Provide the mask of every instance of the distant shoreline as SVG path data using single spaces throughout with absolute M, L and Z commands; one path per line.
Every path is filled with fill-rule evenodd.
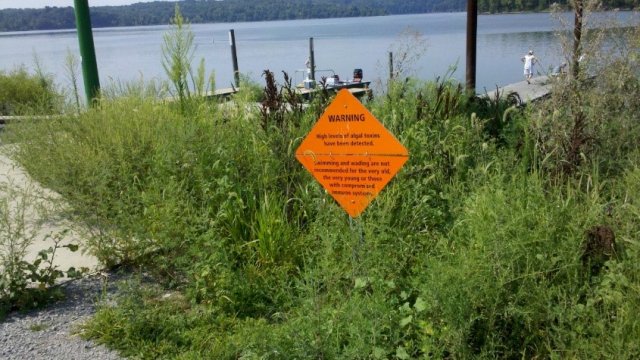
M 90 7 L 92 28 L 105 28 L 137 26 L 168 25 L 174 16 L 176 5 L 179 5 L 182 16 L 192 24 L 250 22 L 364 17 L 398 15 L 465 12 L 466 0 L 381 0 L 374 2 L 367 0 L 352 0 L 348 2 L 335 0 L 317 0 L 310 2 L 274 2 L 270 0 L 234 0 L 232 1 L 156 1 L 117 6 L 102 6 Z M 38 31 L 75 29 L 75 14 L 72 6 L 60 7 L 55 6 L 38 9 L 0 9 L 0 32 Z M 478 12 L 482 15 L 517 14 L 522 13 L 547 13 L 549 9 L 539 10 L 535 8 L 528 9 L 514 4 L 500 5 L 494 8 L 494 12 L 487 11 L 487 2 L 480 2 Z M 561 7 L 570 11 L 566 0 L 558 0 Z
M 453 0 L 451 8 L 434 11 L 392 11 L 396 8 L 364 8 L 352 7 L 346 11 L 339 7 L 329 12 L 317 7 L 290 9 L 271 4 L 272 11 L 261 13 L 257 11 L 249 12 L 247 8 L 239 6 L 250 0 L 238 0 L 224 4 L 227 8 L 217 8 L 209 2 L 179 2 L 182 15 L 191 24 L 233 23 L 250 22 L 266 22 L 275 21 L 350 18 L 383 16 L 449 13 L 465 13 L 464 9 L 457 8 Z M 118 6 L 101 6 L 91 7 L 92 25 L 93 29 L 145 26 L 160 26 L 169 25 L 174 13 L 176 2 L 149 2 Z M 0 9 L 0 34 L 9 33 L 37 31 L 72 31 L 76 29 L 74 11 L 72 6 L 60 7 L 54 6 L 41 9 Z M 479 12 L 479 16 L 548 13 L 553 13 L 549 8 L 544 10 L 518 11 Z M 391 2 L 429 3 L 429 0 L 388 0 Z M 211 8 L 219 12 L 212 14 L 202 15 L 202 10 Z M 601 11 L 634 11 L 634 9 L 614 8 Z M 256 0 L 257 6 L 263 6 L 263 2 Z M 332 4 L 331 0 L 326 0 L 327 4 Z M 571 12 L 569 8 L 562 12 Z

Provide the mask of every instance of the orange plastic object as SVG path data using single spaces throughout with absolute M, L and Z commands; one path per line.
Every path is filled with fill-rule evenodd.
M 408 151 L 348 90 L 344 89 L 337 94 L 335 99 L 328 107 L 296 151 L 296 157 L 302 164 L 345 210 L 353 218 L 359 216 L 370 203 L 396 174 L 408 159 Z

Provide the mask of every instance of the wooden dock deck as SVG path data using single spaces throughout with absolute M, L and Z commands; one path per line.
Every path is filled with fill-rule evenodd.
M 507 85 L 496 90 L 490 91 L 483 95 L 481 95 L 492 99 L 496 97 L 496 91 L 499 91 L 500 97 L 505 97 L 511 93 L 516 93 L 520 96 L 523 105 L 541 100 L 547 97 L 551 94 L 552 80 L 549 76 L 540 76 L 532 79 L 530 84 L 525 81 L 523 81 Z
M 233 95 L 239 91 L 239 88 L 231 87 L 233 88 L 228 88 L 218 89 L 212 92 L 207 93 L 205 96 L 208 99 L 214 99 L 229 100 Z M 368 87 L 368 83 L 363 87 L 349 87 L 346 89 L 358 98 L 365 96 L 369 96 L 372 94 L 372 90 Z M 319 91 L 319 89 L 315 89 L 297 88 L 298 92 L 304 99 L 308 99 L 312 93 Z M 336 91 L 336 89 L 328 88 L 329 91 Z
M 355 97 L 360 98 L 366 95 L 370 95 L 373 91 L 367 87 L 353 87 L 351 88 L 346 88 L 349 92 L 355 96 Z M 303 98 L 308 99 L 314 92 L 321 91 L 318 89 L 308 89 L 302 88 L 298 89 L 300 94 Z M 340 89 L 327 88 L 328 91 L 336 91 Z
M 232 87 L 230 88 L 223 88 L 208 92 L 205 96 L 208 99 L 229 99 L 229 98 L 240 90 L 240 88 Z
M 479 96 L 483 97 L 496 98 L 496 91 L 499 91 L 500 97 L 505 97 L 511 93 L 517 93 L 520 97 L 523 105 L 541 100 L 549 96 L 551 92 L 553 78 L 548 76 L 539 76 L 532 79 L 530 84 L 525 81 L 522 81 L 507 85 L 496 90 L 489 91 Z M 218 99 L 229 100 L 233 95 L 239 91 L 239 88 L 231 87 L 233 88 L 226 88 L 218 89 L 205 95 L 209 99 Z M 353 95 L 359 98 L 371 95 L 372 90 L 367 87 L 353 87 L 348 89 Z M 9 122 L 22 120 L 25 116 L 0 116 L 0 130 Z M 315 89 L 303 89 L 298 89 L 304 98 L 308 98 L 310 94 L 319 90 Z M 53 116 L 36 116 L 35 118 L 48 118 Z

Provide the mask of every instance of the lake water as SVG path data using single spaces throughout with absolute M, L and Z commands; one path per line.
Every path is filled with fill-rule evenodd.
M 379 17 L 233 23 L 195 24 L 191 26 L 195 36 L 196 49 L 194 67 L 200 58 L 204 58 L 208 72 L 215 71 L 216 88 L 229 87 L 233 81 L 231 56 L 228 31 L 232 28 L 235 32 L 240 72 L 261 83 L 261 74 L 265 68 L 279 74 L 285 70 L 299 82 L 303 75 L 295 71 L 303 68 L 309 52 L 309 38 L 313 37 L 317 69 L 331 69 L 343 79 L 351 77 L 354 68 L 363 68 L 365 80 L 387 79 L 388 70 L 388 51 L 396 47 L 413 42 L 399 35 L 407 29 L 420 33 L 426 44 L 426 50 L 413 67 L 415 76 L 424 79 L 432 79 L 447 74 L 449 70 L 458 65 L 452 76 L 462 81 L 465 76 L 466 13 L 438 13 Z M 538 70 L 542 72 L 562 61 L 560 41 L 556 33 L 561 26 L 559 21 L 548 13 L 524 14 L 481 15 L 478 20 L 477 85 L 478 92 L 522 80 L 522 64 L 519 58 L 529 49 L 534 49 L 542 65 Z M 100 79 L 103 87 L 114 81 L 133 81 L 141 79 L 165 79 L 162 61 L 163 34 L 167 32 L 169 26 L 148 26 L 117 28 L 93 29 Z M 33 69 L 35 53 L 46 71 L 52 74 L 61 86 L 69 86 L 64 64 L 68 51 L 79 56 L 76 31 L 61 31 L 0 33 L 0 70 L 9 70 L 21 64 Z M 621 13 L 616 16 L 625 21 L 632 17 L 632 13 Z M 570 14 L 565 14 L 565 18 L 571 20 Z

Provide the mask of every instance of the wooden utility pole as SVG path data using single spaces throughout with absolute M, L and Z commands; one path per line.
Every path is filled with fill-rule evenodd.
M 584 4 L 583 0 L 574 0 L 574 39 L 572 59 L 572 74 L 575 80 L 579 75 L 579 67 L 580 59 L 582 55 L 582 46 L 581 41 L 583 24 Z
M 475 93 L 476 83 L 476 60 L 477 38 L 477 0 L 467 0 L 467 30 L 466 53 L 466 86 L 468 91 Z
M 100 87 L 92 30 L 89 8 L 88 4 L 88 0 L 74 0 L 74 6 L 81 59 L 85 92 L 89 105 L 93 105 L 95 100 L 99 97 Z
M 309 49 L 310 73 L 309 77 L 311 80 L 315 80 L 315 64 L 314 51 L 313 38 L 312 36 L 309 40 Z
M 240 84 L 239 71 L 237 53 L 236 49 L 235 34 L 233 29 L 232 28 L 229 32 L 229 40 L 231 48 L 232 57 L 233 65 L 233 72 L 234 76 L 235 84 L 236 87 L 240 87 Z

